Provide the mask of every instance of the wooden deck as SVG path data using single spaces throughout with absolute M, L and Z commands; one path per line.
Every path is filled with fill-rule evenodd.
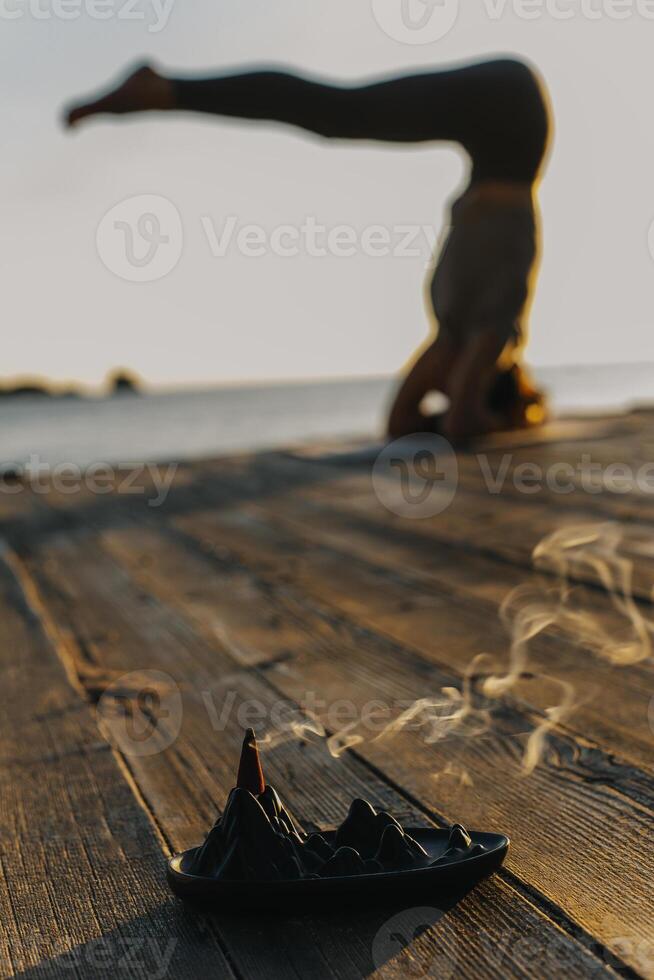
M 508 638 L 497 611 L 509 590 L 534 578 L 531 551 L 544 536 L 566 525 L 618 521 L 628 530 L 637 610 L 648 618 L 654 577 L 654 492 L 587 492 L 579 481 L 575 493 L 522 492 L 512 479 L 519 464 L 578 463 L 584 453 L 603 466 L 622 461 L 634 469 L 654 460 L 654 414 L 644 412 L 579 428 L 564 426 L 544 443 L 491 444 L 482 450 L 493 473 L 511 455 L 502 492 L 489 493 L 476 455 L 460 456 L 458 490 L 446 512 L 417 520 L 388 510 L 373 491 L 366 454 L 325 450 L 271 453 L 181 466 L 164 506 L 147 506 L 153 489 L 109 494 L 19 491 L 0 493 L 0 637 L 4 709 L 0 717 L 0 973 L 9 977 L 335 978 L 432 976 L 473 978 L 654 976 L 654 717 L 652 660 L 615 667 L 559 631 L 544 632 L 531 643 L 529 663 L 489 732 L 425 744 L 422 728 L 378 740 L 371 735 L 334 759 L 324 738 L 309 734 L 273 742 L 264 755 L 264 768 L 303 828 L 334 825 L 358 795 L 416 826 L 454 822 L 510 834 L 513 843 L 505 868 L 441 917 L 432 910 L 337 909 L 331 914 L 248 919 L 228 914 L 205 916 L 187 910 L 167 892 L 165 857 L 203 840 L 232 785 L 243 725 L 252 724 L 262 734 L 288 724 L 291 709 L 314 696 L 328 735 L 359 732 L 349 712 L 377 702 L 393 709 L 462 685 L 470 660 L 481 651 L 507 662 Z M 541 762 L 529 777 L 520 773 L 525 741 L 560 698 L 560 681 L 574 686 L 576 708 L 548 733 Z M 622 636 L 621 619 L 591 569 L 580 569 L 575 596 L 609 629 Z

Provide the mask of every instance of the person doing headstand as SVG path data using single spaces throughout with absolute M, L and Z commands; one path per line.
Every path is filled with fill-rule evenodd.
M 149 110 L 202 112 L 220 116 L 287 123 L 328 139 L 382 141 L 409 145 L 446 141 L 460 144 L 470 160 L 468 185 L 451 206 L 449 229 L 429 285 L 437 333 L 420 353 L 400 387 L 389 415 L 388 436 L 394 438 L 421 431 L 439 431 L 456 444 L 488 432 L 537 424 L 545 417 L 544 399 L 531 384 L 522 363 L 526 315 L 532 291 L 539 248 L 539 222 L 535 194 L 550 135 L 550 117 L 542 83 L 531 67 L 517 60 L 505 58 L 397 77 L 358 86 L 331 85 L 279 71 L 235 72 L 214 77 L 170 78 L 147 66 L 140 67 L 106 95 L 70 108 L 65 116 L 70 127 L 98 113 L 123 114 Z M 434 390 L 448 396 L 448 410 L 433 418 L 422 409 L 425 396 Z

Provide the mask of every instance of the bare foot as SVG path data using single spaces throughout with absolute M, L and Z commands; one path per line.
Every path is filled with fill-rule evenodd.
M 87 117 L 101 113 L 120 114 L 149 110 L 174 108 L 174 84 L 145 64 L 132 72 L 126 80 L 101 98 L 73 106 L 65 114 L 66 125 L 71 128 Z

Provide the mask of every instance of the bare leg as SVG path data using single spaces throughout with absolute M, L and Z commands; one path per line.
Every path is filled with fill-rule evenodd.
M 461 443 L 470 438 L 506 427 L 500 419 L 493 416 L 488 406 L 488 397 L 491 384 L 497 373 L 497 362 L 505 345 L 504 334 L 488 329 L 480 330 L 471 337 L 455 363 L 450 383 L 450 406 L 443 423 L 443 434 L 454 443 Z
M 430 429 L 429 421 L 421 410 L 421 403 L 428 393 L 438 391 L 448 394 L 450 381 L 455 364 L 459 355 L 459 350 L 447 335 L 441 334 L 419 357 L 400 386 L 390 413 L 387 428 L 388 436 L 393 439 Z
M 195 79 L 167 79 L 148 67 L 141 67 L 108 94 L 77 105 L 66 114 L 69 126 L 98 113 L 122 114 L 150 110 L 188 110 L 224 116 L 288 123 L 327 138 L 380 140 L 392 142 L 457 141 L 468 151 L 472 161 L 472 181 L 488 179 L 532 183 L 539 172 L 548 138 L 548 114 L 539 85 L 528 66 L 508 59 L 397 78 L 362 86 L 327 85 L 282 72 L 250 72 Z M 451 405 L 445 421 L 449 437 L 457 441 L 499 426 L 487 409 L 487 394 L 500 352 L 495 334 L 484 329 L 461 350 L 452 339 L 442 335 L 420 356 L 398 393 L 388 424 L 391 437 L 431 428 L 419 407 L 428 391 L 439 390 L 451 396 Z
M 472 158 L 472 179 L 502 179 L 532 182 L 539 171 L 547 141 L 549 119 L 540 86 L 531 69 L 519 62 L 504 58 L 454 68 L 397 77 L 362 85 L 333 85 L 279 71 L 251 71 L 196 78 L 166 78 L 147 66 L 140 67 L 106 95 L 84 101 L 68 110 L 66 117 L 69 126 L 98 113 L 122 114 L 141 111 L 177 109 L 245 119 L 274 121 L 293 125 L 327 138 L 412 143 L 447 140 L 460 143 Z
M 418 358 L 401 385 L 390 412 L 387 428 L 388 435 L 392 440 L 406 435 L 434 430 L 434 422 L 421 411 L 421 403 L 427 394 L 438 390 L 450 398 L 450 407 L 441 419 L 440 431 L 454 444 L 461 444 L 470 438 L 509 427 L 502 419 L 494 415 L 488 407 L 488 396 L 491 385 L 497 374 L 497 362 L 504 345 L 493 331 L 485 330 L 475 334 L 465 346 L 459 346 L 443 332 Z

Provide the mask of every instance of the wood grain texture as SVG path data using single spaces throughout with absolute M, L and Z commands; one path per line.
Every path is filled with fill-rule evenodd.
M 575 464 L 585 451 L 603 467 L 622 461 L 635 469 L 654 461 L 653 415 L 635 414 L 575 440 L 481 448 L 494 473 L 510 452 L 501 494 L 489 494 L 474 453 L 459 456 L 459 490 L 446 514 L 416 522 L 389 512 L 372 491 L 369 464 L 346 454 L 269 453 L 181 465 L 165 506 L 151 508 L 157 489 L 144 480 L 144 494 L 18 494 L 0 501 L 0 529 L 19 556 L 0 568 L 0 617 L 10 708 L 1 723 L 3 837 L 0 868 L 0 952 L 10 976 L 116 976 L 116 950 L 136 956 L 127 939 L 146 940 L 132 976 L 157 975 L 155 960 L 165 938 L 176 938 L 169 977 L 202 970 L 212 976 L 353 978 L 418 975 L 520 977 L 654 976 L 651 834 L 654 788 L 648 708 L 653 676 L 651 660 L 619 673 L 585 655 L 563 636 L 534 641 L 532 667 L 595 693 L 549 735 L 543 762 L 528 780 L 518 772 L 525 739 L 553 700 L 553 689 L 525 676 L 483 737 L 424 745 L 421 731 L 410 730 L 394 739 L 366 739 L 336 761 L 318 738 L 284 740 L 264 754 L 267 772 L 306 829 L 337 823 L 354 795 L 366 796 L 406 822 L 442 824 L 456 819 L 513 835 L 509 866 L 445 915 L 423 911 L 417 937 L 411 914 L 393 908 L 274 920 L 194 915 L 170 899 L 160 874 L 162 857 L 202 839 L 230 789 L 243 726 L 277 729 L 312 691 L 326 702 L 316 710 L 331 732 L 348 724 L 330 712 L 339 700 L 359 714 L 373 699 L 394 707 L 461 683 L 466 663 L 482 648 L 501 660 L 507 648 L 496 610 L 504 594 L 531 573 L 531 550 L 542 536 L 565 525 L 618 519 L 628 533 L 640 608 L 648 616 L 654 564 L 650 550 L 652 497 L 648 492 L 587 494 L 578 478 L 574 494 L 524 494 L 514 484 L 516 469 L 528 462 Z M 579 597 L 610 630 L 619 626 L 592 577 L 580 576 Z M 28 869 L 53 869 L 54 885 L 35 890 Z M 25 670 L 14 650 L 32 650 Z M 82 868 L 81 885 L 67 871 Z
M 464 554 L 489 556 L 531 570 L 533 549 L 543 538 L 561 529 L 619 521 L 628 538 L 626 554 L 634 561 L 634 593 L 643 600 L 650 601 L 654 582 L 654 537 L 650 520 L 654 498 L 654 466 L 650 478 L 651 494 L 587 493 L 579 489 L 573 495 L 553 493 L 545 486 L 536 493 L 519 491 L 513 487 L 511 474 L 521 463 L 515 460 L 503 471 L 502 457 L 486 459 L 482 467 L 476 460 L 464 456 L 459 463 L 459 478 L 456 493 L 444 512 L 435 516 L 413 521 L 396 480 L 388 481 L 383 503 L 374 491 L 371 479 L 370 462 L 355 460 L 349 464 L 300 460 L 280 454 L 267 454 L 254 463 L 241 463 L 244 488 L 258 480 L 259 492 L 239 492 L 229 482 L 222 486 L 202 486 L 198 499 L 208 506 L 226 506 L 230 493 L 235 503 L 247 500 L 263 503 L 287 494 L 287 503 L 310 502 L 327 509 L 375 520 L 391 529 L 413 527 L 413 533 L 424 541 L 449 544 Z M 592 574 L 576 572 L 573 577 L 578 581 L 596 583 L 598 578 Z M 495 488 L 489 490 L 484 473 L 491 482 L 497 481 Z M 438 485 L 443 494 L 447 492 L 448 482 Z M 649 554 L 635 550 L 644 544 Z M 287 475 L 287 487 L 283 483 L 283 474 Z
M 213 526 L 223 548 L 230 548 L 249 567 L 276 568 L 280 552 L 287 556 L 284 572 L 287 581 L 343 611 L 351 618 L 421 651 L 428 658 L 461 676 L 475 653 L 488 652 L 506 669 L 511 638 L 498 615 L 501 603 L 512 590 L 528 583 L 544 595 L 552 584 L 513 566 L 480 556 L 461 554 L 450 546 L 424 542 L 415 535 L 303 503 L 276 500 L 263 506 L 253 505 L 200 518 Z M 566 680 L 579 692 L 579 706 L 566 724 L 574 731 L 648 768 L 652 767 L 652 731 L 648 712 L 654 684 L 652 659 L 621 669 L 579 646 L 575 638 L 555 632 L 531 640 L 528 670 Z M 615 640 L 631 634 L 624 619 L 609 605 L 606 596 L 578 585 L 569 605 L 594 617 Z M 521 686 L 519 692 L 527 703 L 544 711 L 553 692 L 535 681 Z M 185 523 L 192 528 L 195 519 L 189 518 Z
M 4 705 L 0 718 L 0 968 L 3 977 L 41 978 L 86 977 L 196 977 L 199 971 L 226 978 L 235 976 L 213 932 L 187 917 L 167 891 L 163 874 L 165 856 L 161 841 L 133 793 L 123 767 L 97 729 L 90 707 L 67 682 L 66 673 L 5 560 L 0 561 L 0 666 Z
M 267 720 L 272 710 L 289 701 L 289 694 L 271 679 L 301 658 L 300 648 L 287 645 L 306 639 L 289 620 L 288 630 L 281 621 L 252 615 L 248 630 L 250 648 L 256 640 L 261 653 L 256 664 L 243 664 L 225 632 L 216 640 L 214 617 L 208 617 L 203 635 L 149 586 L 159 576 L 168 583 L 170 567 L 161 564 L 163 552 L 135 528 L 105 533 L 102 543 L 87 533 L 51 539 L 28 562 L 58 629 L 69 631 L 69 651 L 79 665 L 83 684 L 89 650 L 96 671 L 118 672 L 163 670 L 171 675 L 182 690 L 184 702 L 183 722 L 178 738 L 161 754 L 131 759 L 135 778 L 173 847 L 185 847 L 200 840 L 233 782 L 233 768 L 245 718 L 230 717 L 225 727 L 216 729 L 216 710 L 221 711 L 227 697 L 234 697 L 233 712 L 241 705 L 257 706 Z M 440 957 L 469 976 L 541 976 L 543 961 L 553 977 L 562 967 L 569 976 L 611 975 L 608 952 L 585 937 L 582 942 L 564 931 L 515 884 L 495 879 L 481 887 L 423 934 L 420 941 L 384 964 L 380 976 L 401 976 Z M 361 976 L 372 972 L 375 936 L 397 909 L 351 915 L 343 912 L 329 917 L 273 922 L 258 920 L 256 943 L 252 943 L 251 924 L 221 926 L 224 944 L 245 976 L 258 975 L 339 976 Z M 332 761 L 322 745 L 291 740 L 265 753 L 264 764 L 270 779 L 290 802 L 297 820 L 306 828 L 338 822 L 352 797 L 361 794 L 398 815 L 404 821 L 425 823 L 430 809 L 416 805 L 356 755 Z M 227 598 L 219 613 L 241 592 L 240 604 L 251 611 L 260 605 L 258 591 L 243 590 L 242 576 L 234 577 L 235 592 L 229 591 L 227 578 L 205 571 Z M 225 618 L 237 635 L 245 616 L 237 610 L 236 619 Z M 108 544 L 130 573 L 115 564 L 103 550 Z M 276 648 L 261 642 L 262 632 L 279 638 Z M 181 563 L 175 575 L 183 595 L 185 568 Z M 111 621 L 111 630 L 98 634 L 97 621 Z
M 464 742 L 453 749 L 449 743 L 426 747 L 413 731 L 391 742 L 367 741 L 355 751 L 434 812 L 481 827 L 505 828 L 517 842 L 509 866 L 612 950 L 647 941 L 652 920 L 649 885 L 642 875 L 642 840 L 654 810 L 654 781 L 650 775 L 608 756 L 587 742 L 561 733 L 551 739 L 544 764 L 527 782 L 519 777 L 520 733 L 534 725 L 529 716 L 514 710 L 505 717 L 506 733 Z M 261 615 L 260 645 L 274 657 L 276 634 L 267 627 L 271 609 L 276 609 L 286 634 L 294 627 L 304 640 L 303 651 L 284 663 L 274 661 L 268 675 L 278 691 L 304 704 L 316 691 L 331 706 L 344 698 L 360 712 L 375 699 L 385 705 L 404 706 L 457 680 L 405 648 L 401 647 L 294 593 L 286 573 L 278 586 L 278 573 L 258 585 L 259 595 L 252 609 L 252 630 Z M 183 611 L 188 599 L 203 582 L 205 602 L 213 586 L 209 569 L 160 539 L 142 538 L 141 551 L 155 557 L 143 575 L 138 574 L 138 533 L 110 534 L 113 550 L 129 563 L 141 582 Z M 579 841 L 602 840 L 608 854 L 614 846 L 624 852 L 621 871 L 639 879 L 638 894 L 620 897 L 621 907 L 616 907 L 615 886 L 588 854 L 580 872 Z M 464 795 L 446 773 L 454 753 L 457 770 L 468 770 L 474 786 Z M 238 602 L 224 578 L 213 597 L 216 611 Z M 212 524 L 200 524 L 196 531 L 206 545 Z M 215 530 L 221 550 L 231 545 Z M 175 588 L 171 590 L 169 572 L 176 568 Z M 272 547 L 270 560 L 279 560 L 280 549 Z M 257 537 L 258 554 L 265 552 L 265 542 Z M 191 597 L 189 618 L 198 620 Z M 615 925 L 624 918 L 625 926 L 618 936 Z M 626 848 L 624 833 L 634 834 Z M 326 707 L 321 716 L 330 724 Z

